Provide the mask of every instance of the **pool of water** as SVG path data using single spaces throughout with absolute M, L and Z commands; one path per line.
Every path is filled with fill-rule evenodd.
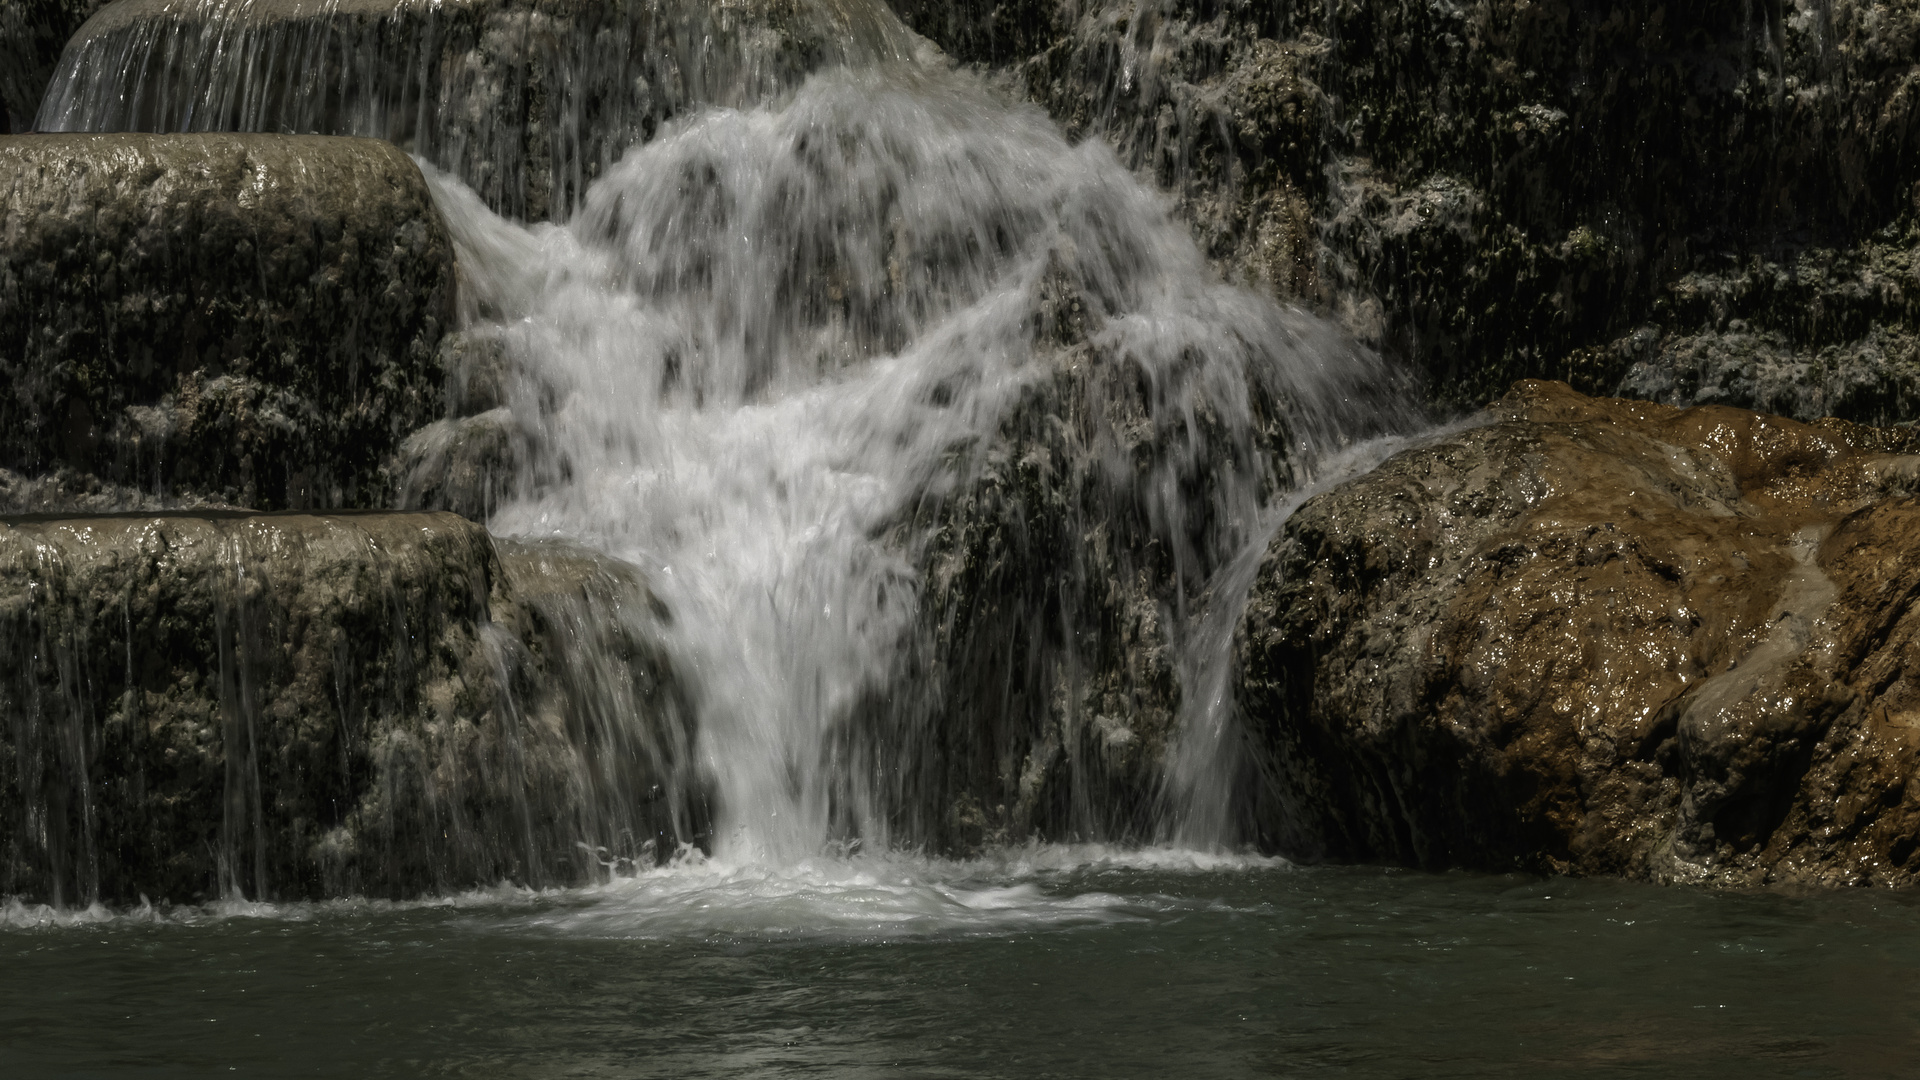
M 1032 849 L 974 863 L 828 858 L 776 873 L 695 863 L 590 889 L 540 894 L 505 888 L 412 905 L 360 902 L 59 913 L 13 904 L 0 917 L 0 1076 L 914 1077 L 1537 1077 L 1572 1076 L 1883 1077 L 1914 1074 L 1920 1041 L 1920 902 L 1897 893 L 1723 893 L 1610 882 L 1314 867 L 1163 852 L 1123 855 L 1093 849 Z

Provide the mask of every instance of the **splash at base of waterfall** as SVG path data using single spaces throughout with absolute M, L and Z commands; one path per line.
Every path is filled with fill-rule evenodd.
M 979 859 L 953 860 L 891 853 L 819 855 L 782 866 L 726 862 L 689 850 L 661 866 L 579 888 L 536 890 L 505 884 L 422 901 L 339 900 L 287 903 L 223 900 L 200 905 L 58 908 L 10 900 L 0 905 L 0 930 L 74 930 L 113 925 L 200 926 L 240 920 L 299 922 L 379 917 L 404 911 L 456 911 L 477 930 L 581 938 L 664 940 L 740 940 L 878 941 L 977 937 L 1151 921 L 1206 907 L 1207 903 L 1133 889 L 1130 881 L 1142 873 L 1179 877 L 1284 870 L 1284 860 L 1166 847 L 1031 844 L 1001 849 Z

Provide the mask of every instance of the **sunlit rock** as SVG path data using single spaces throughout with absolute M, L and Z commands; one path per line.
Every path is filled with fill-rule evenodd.
M 27 135 L 0 138 L 0 382 L 0 467 L 16 478 L 0 484 L 12 510 L 74 509 L 95 504 L 86 494 L 104 488 L 122 493 L 116 509 L 173 501 L 222 503 L 267 509 L 382 505 L 388 500 L 387 459 L 402 437 L 440 413 L 442 380 L 433 356 L 454 312 L 453 249 L 416 166 L 391 145 L 371 140 L 269 135 Z
M 1682 882 L 1896 884 L 1914 880 L 1920 816 L 1914 670 L 1920 631 L 1909 600 L 1920 583 L 1918 441 L 1911 433 L 1828 421 L 1815 426 L 1716 406 L 1682 410 L 1641 402 L 1585 398 L 1556 383 L 1523 383 L 1491 409 L 1485 424 L 1401 454 L 1370 475 L 1307 502 L 1270 547 L 1241 629 L 1239 701 L 1263 765 L 1265 841 L 1295 855 L 1441 866 L 1520 867 Z

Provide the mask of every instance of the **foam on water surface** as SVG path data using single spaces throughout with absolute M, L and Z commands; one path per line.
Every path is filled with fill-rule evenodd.
M 1170 877 L 1192 881 L 1286 870 L 1282 859 L 1175 848 L 1034 844 L 1002 849 L 975 860 L 950 860 L 897 853 L 822 855 L 781 866 L 724 863 L 691 850 L 663 865 L 580 888 L 533 890 L 506 884 L 423 900 L 389 901 L 360 898 L 284 903 L 226 900 L 197 905 L 57 908 L 11 900 L 0 906 L 0 933 L 65 932 L 137 927 L 206 928 L 246 923 L 349 922 L 445 912 L 469 932 L 575 938 L 856 942 L 1011 935 L 1154 921 L 1213 906 L 1213 901 L 1169 895 L 1155 884 Z
M 938 860 L 894 854 L 808 858 L 789 865 L 727 864 L 698 858 L 579 891 L 551 909 L 509 915 L 493 925 L 522 930 L 600 937 L 659 939 L 719 937 L 868 941 L 1010 934 L 1147 921 L 1191 910 L 1195 901 L 1133 889 L 1145 871 L 1180 874 L 1240 873 L 1283 866 L 1277 861 L 1171 849 L 1119 849 L 1090 845 L 1014 848 L 980 860 Z

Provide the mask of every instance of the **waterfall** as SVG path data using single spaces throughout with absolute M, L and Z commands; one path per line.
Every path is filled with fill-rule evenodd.
M 1100 143 L 1068 144 L 1038 111 L 1003 106 L 963 75 L 899 65 L 818 73 L 793 94 L 747 109 L 709 109 L 669 125 L 598 181 L 568 224 L 526 227 L 495 216 L 452 177 L 434 177 L 479 309 L 513 360 L 512 409 L 529 442 L 516 492 L 490 520 L 497 533 L 573 538 L 642 567 L 676 616 L 677 667 L 698 679 L 700 760 L 718 788 L 719 852 L 746 860 L 796 860 L 828 843 L 919 844 L 927 830 L 909 827 L 920 758 L 936 743 L 940 708 L 901 665 L 923 630 L 930 502 L 962 490 L 1005 441 L 1005 425 L 1023 407 L 1055 405 L 1102 366 L 1125 370 L 1160 412 L 1134 421 L 1165 430 L 1134 442 L 1144 454 L 1094 462 L 1091 478 L 1110 502 L 1082 542 L 1160 546 L 1168 575 L 1163 647 L 1181 648 L 1215 573 L 1265 536 L 1266 507 L 1311 474 L 1319 454 L 1381 424 L 1376 392 L 1389 373 L 1315 320 L 1217 283 L 1160 196 L 1142 187 Z M 1229 790 L 1223 776 L 1180 777 L 1177 817 Z M 1043 332 L 1050 305 L 1084 316 L 1083 341 Z M 1220 841 L 1228 815 L 1209 805 L 1205 838 Z M 852 721 L 875 698 L 886 704 L 865 731 Z M 1117 450 L 1109 432 L 1086 442 Z M 1263 422 L 1285 433 L 1263 443 Z
M 820 65 L 870 63 L 911 50 L 912 37 L 885 8 L 839 0 L 750 0 L 734 3 L 674 0 L 549 5 L 523 0 L 119 0 L 96 13 L 70 41 L 35 120 L 41 131 L 222 131 L 317 133 L 383 138 L 460 175 L 495 207 L 517 216 L 565 215 L 591 180 L 629 145 L 648 139 L 662 121 L 694 107 L 754 102 L 793 85 Z
M 1167 203 L 1095 140 L 1071 145 L 1037 108 L 1010 104 L 912 38 L 885 9 L 854 4 L 628 4 L 559 16 L 515 5 L 119 0 L 78 34 L 39 116 L 42 128 L 309 130 L 391 137 L 416 153 L 457 242 L 466 338 L 502 369 L 493 431 L 512 445 L 486 523 L 497 536 L 578 543 L 633 567 L 673 617 L 657 631 L 694 713 L 692 753 L 661 763 L 675 792 L 712 791 L 712 853 L 732 865 L 789 865 L 827 851 L 972 847 L 1035 837 L 1230 846 L 1241 767 L 1224 697 L 1231 630 L 1253 568 L 1285 509 L 1345 448 L 1414 423 L 1394 370 L 1320 319 L 1218 281 Z M 441 428 L 415 472 L 443 469 L 465 428 Z M 434 475 L 414 475 L 407 490 L 436 491 Z M 594 714 L 645 720 L 613 702 Z

